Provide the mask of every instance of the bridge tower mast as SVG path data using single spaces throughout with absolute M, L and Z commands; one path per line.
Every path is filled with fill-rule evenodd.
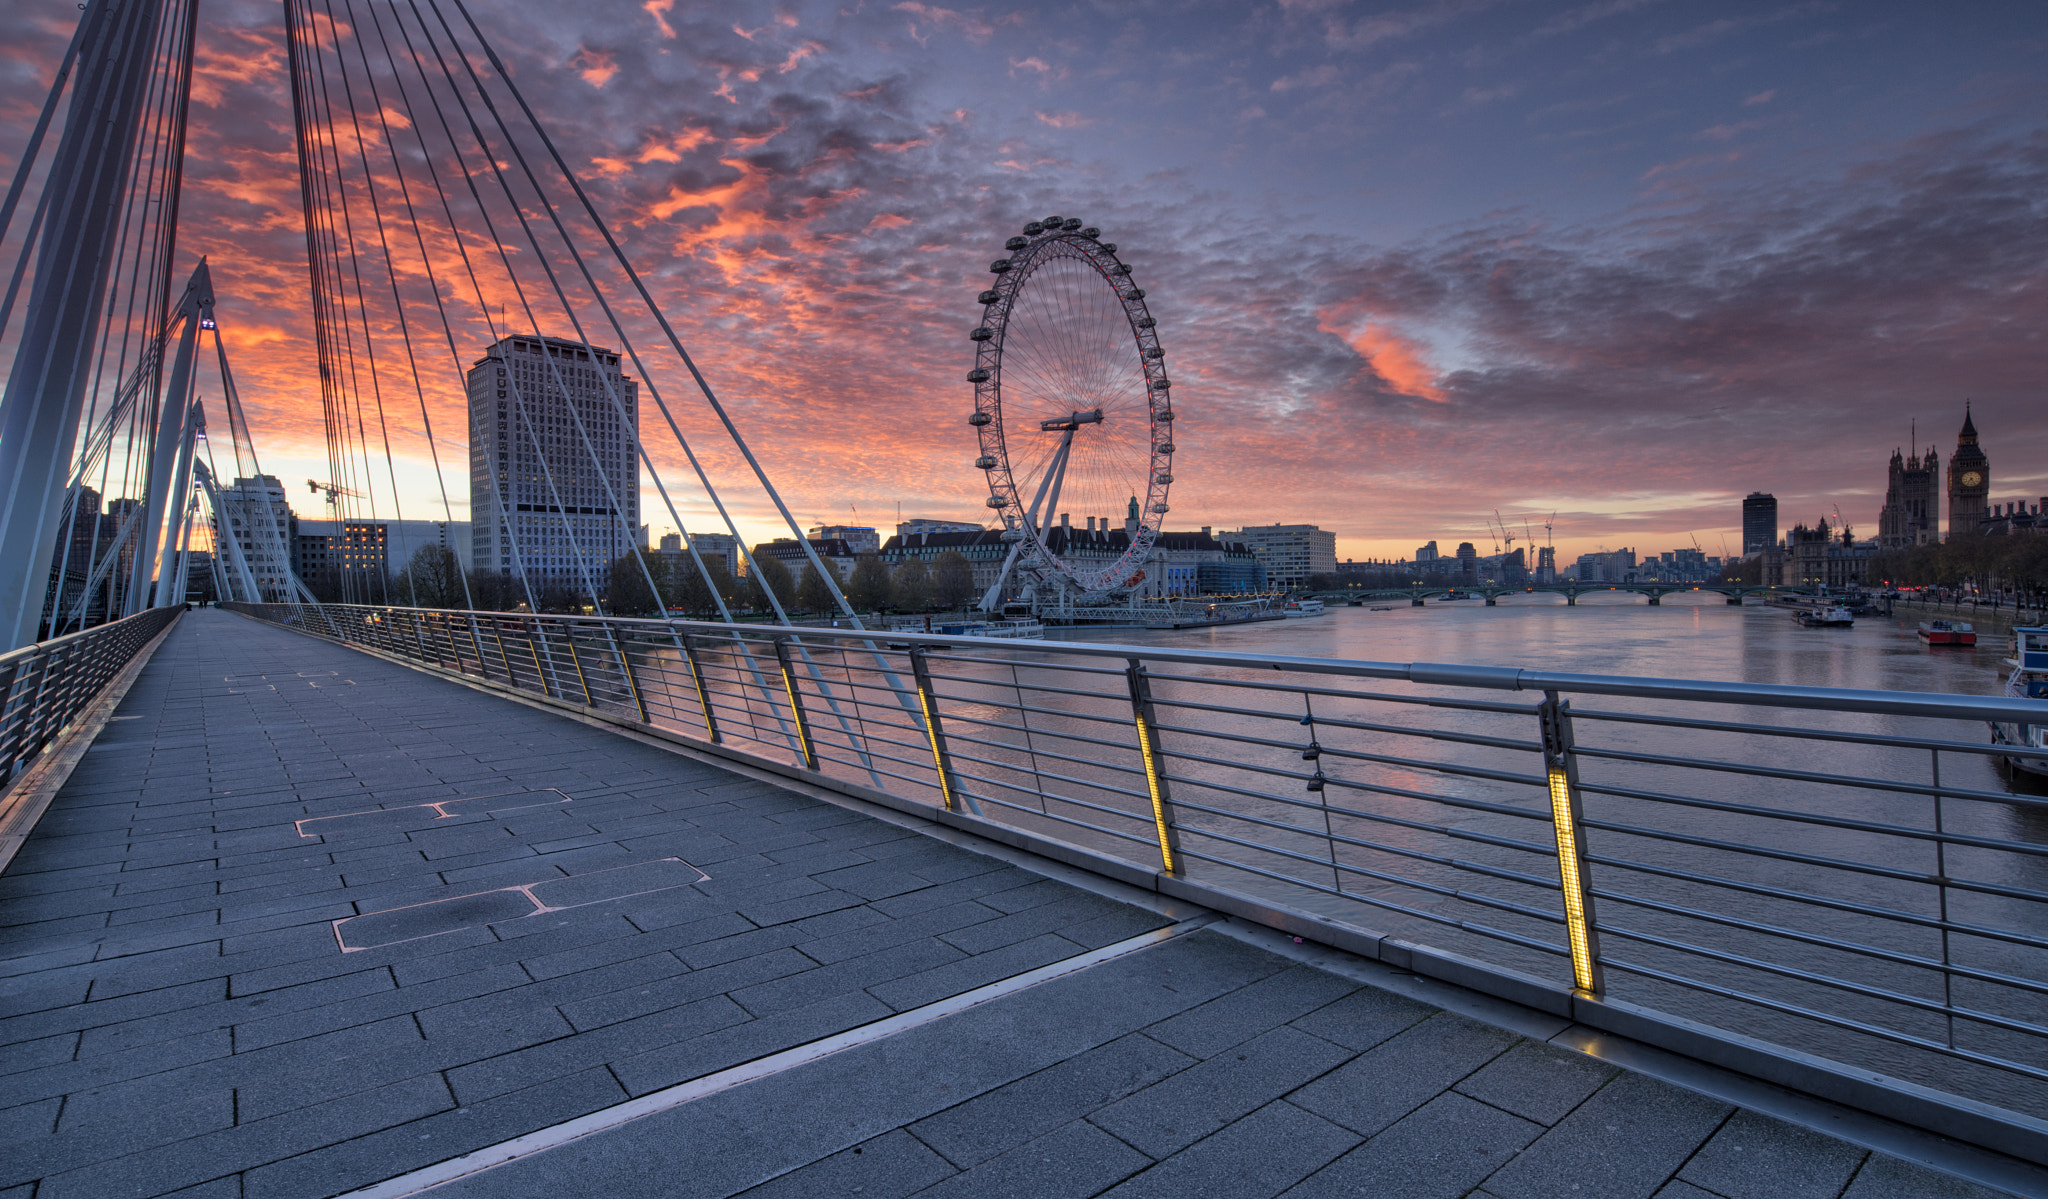
M 22 255 L 36 254 L 34 276 L 0 414 L 0 653 L 38 640 L 53 552 L 57 541 L 108 280 L 121 266 L 115 246 L 142 116 L 149 99 L 165 0 L 89 0 L 75 40 L 76 72 L 63 132 L 43 187 L 45 201 L 24 237 Z M 53 110 L 67 82 L 60 70 L 47 106 Z M 26 180 L 34 164 L 25 157 L 17 171 Z M 174 113 L 182 149 L 183 105 Z M 175 210 L 175 198 L 164 196 L 166 209 Z M 189 80 L 189 39 L 184 67 Z

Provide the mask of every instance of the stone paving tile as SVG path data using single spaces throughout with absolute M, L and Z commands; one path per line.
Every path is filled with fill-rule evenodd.
M 858 1196 L 862 1199 L 904 1199 L 955 1173 L 954 1168 L 915 1137 L 899 1130 L 831 1155 L 740 1193 L 743 1199 L 821 1199 L 826 1196 Z
M 1313 1199 L 1369 1193 L 1413 1199 L 1457 1199 L 1514 1156 L 1542 1131 L 1540 1126 L 1454 1093 L 1441 1095 L 1284 1194 L 1291 1199 Z M 1554 1199 L 1574 1193 L 1570 1181 L 1544 1193 Z M 1589 1188 L 1579 1194 L 1618 1199 L 1619 1192 Z
M 1359 1143 L 1360 1137 L 1282 1100 L 1261 1108 L 1105 1193 L 1107 1199 L 1183 1199 L 1190 1195 L 1206 1199 L 1267 1199 L 1321 1168 Z
M 1841 1199 L 2002 1199 L 2003 1192 L 1998 1191 L 1896 1159 L 1872 1154 L 1843 1194 Z
M 1156 1159 L 1170 1155 L 1342 1064 L 1352 1056 L 1350 1051 L 1283 1026 L 1263 1034 L 1091 1115 L 1088 1119 Z
M 1836 1199 L 1868 1154 L 1858 1147 L 1751 1112 L 1737 1111 L 1679 1172 L 1678 1179 L 1732 1199 Z
M 970 1167 L 1126 1097 L 1195 1064 L 1195 1060 L 1144 1035 L 1130 1034 L 918 1122 L 909 1131 L 957 1167 Z
M 1549 1199 L 1580 1185 L 1591 1194 L 1618 1199 L 1651 1196 L 1721 1125 L 1733 1110 L 1726 1105 L 1639 1075 L 1621 1074 L 1485 1182 L 1486 1190 L 1502 1199 Z
M 1450 1014 L 1438 1014 L 1361 1055 L 1292 1096 L 1294 1102 L 1360 1134 L 1372 1137 L 1505 1051 L 1516 1039 L 1512 1034 Z
M 1149 1166 L 1150 1159 L 1089 1123 L 1076 1121 L 917 1193 L 923 1199 L 1060 1199 L 1094 1195 L 1123 1178 Z
M 1459 1092 L 1542 1125 L 1554 1125 L 1616 1074 L 1617 1070 L 1583 1055 L 1526 1039 L 1456 1085 Z

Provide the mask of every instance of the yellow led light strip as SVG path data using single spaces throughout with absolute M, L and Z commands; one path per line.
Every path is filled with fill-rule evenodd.
M 921 679 L 917 691 L 940 789 L 945 806 L 950 812 L 957 809 L 949 775 L 940 745 L 938 729 L 930 697 Z
M 1580 990 L 1591 991 L 1595 988 L 1594 970 L 1580 874 L 1580 866 L 1569 784 L 1566 773 L 1561 767 L 1553 766 L 1548 769 L 1548 783 L 1557 847 L 1568 941 L 1571 954 L 1575 986 Z
M 1175 873 L 1176 867 L 1172 852 L 1164 800 L 1154 753 L 1152 735 L 1143 714 L 1134 714 L 1154 819 L 1163 868 L 1167 874 Z
M 796 726 L 799 742 L 807 767 L 817 770 L 817 761 L 813 750 L 802 707 L 798 699 L 795 681 L 786 657 L 779 661 L 779 667 L 789 704 Z
M 697 658 L 693 650 L 686 647 L 685 652 L 700 705 L 708 738 L 714 742 L 721 741 L 714 719 L 705 684 Z

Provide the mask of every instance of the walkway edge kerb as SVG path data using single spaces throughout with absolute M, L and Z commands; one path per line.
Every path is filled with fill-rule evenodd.
M 0 789 L 0 874 L 4 874 L 82 758 L 105 727 L 161 643 L 177 626 L 182 610 L 123 666 L 79 717 L 60 731 L 57 737 L 12 784 Z
M 2048 1166 L 2048 1122 L 1960 1097 L 1616 1001 L 1596 999 L 1523 974 L 1268 901 L 1223 891 L 1204 883 L 1169 876 L 1065 842 L 962 813 L 950 812 L 861 785 L 577 704 L 506 687 L 496 681 L 427 665 L 299 628 L 236 613 L 258 623 L 326 641 L 410 669 L 631 735 L 643 736 L 705 758 L 725 760 L 965 832 L 1144 890 L 1193 903 L 1371 960 L 1560 1017 L 1597 1032 L 1624 1037 L 1716 1067 L 2041 1166 Z

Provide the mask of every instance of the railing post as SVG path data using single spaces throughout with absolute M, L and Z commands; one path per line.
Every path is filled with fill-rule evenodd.
M 526 643 L 536 671 L 537 680 L 543 691 L 544 696 L 554 694 L 560 687 L 551 692 L 547 671 L 543 668 L 541 659 L 534 641 L 534 634 L 540 631 L 538 617 L 529 621 L 525 636 Z
M 502 618 L 493 615 L 489 620 L 495 641 L 500 653 L 502 664 L 506 672 L 508 685 L 514 689 L 518 689 L 516 674 L 511 665 L 502 634 Z M 543 681 L 543 691 L 545 686 Z
M 709 741 L 714 744 L 722 743 L 722 734 L 719 730 L 709 698 L 708 691 L 696 651 L 694 637 L 683 633 L 678 639 L 690 670 Z
M 0 669 L 0 783 L 4 783 L 12 777 L 15 760 L 16 737 L 8 734 L 8 706 L 12 701 L 21 663 L 17 660 Z M 29 710 L 25 704 L 22 709 L 22 727 L 25 727 Z
M 909 653 L 913 676 L 944 805 L 948 811 L 960 811 L 957 781 L 953 773 L 939 714 L 936 695 L 932 685 L 926 658 L 928 650 L 922 645 L 912 647 Z
M 1593 901 L 1584 854 L 1581 803 L 1569 703 L 1550 690 L 1537 710 L 1542 731 L 1543 756 L 1560 873 L 1566 929 L 1575 990 L 1596 998 L 1604 989 Z
M 779 636 L 774 642 L 779 667 L 788 702 L 795 724 L 802 755 L 806 767 L 813 770 L 819 769 L 818 760 L 800 693 L 797 684 L 787 641 Z
M 627 654 L 614 626 L 607 624 L 605 627 L 612 644 L 613 650 L 621 665 L 622 673 L 639 713 L 642 723 L 651 723 L 648 707 L 635 677 Z
M 565 644 L 574 666 L 585 701 L 586 706 L 596 706 L 580 657 L 574 636 L 574 623 L 565 619 L 563 625 Z
M 1160 747 L 1148 677 L 1140 660 L 1131 659 L 1126 672 L 1138 740 L 1150 798 L 1163 872 L 1177 876 L 1181 871 L 1179 839 L 1171 816 L 1169 786 L 1160 759 Z

